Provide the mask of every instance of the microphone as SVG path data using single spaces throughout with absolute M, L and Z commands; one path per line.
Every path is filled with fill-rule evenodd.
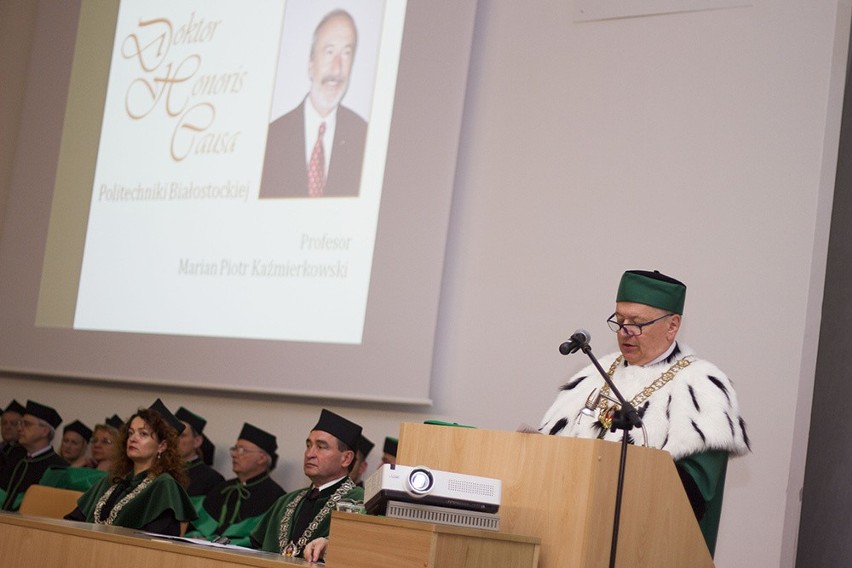
M 566 355 L 574 353 L 589 344 L 591 337 L 589 332 L 583 329 L 579 329 L 569 338 L 570 339 L 559 346 L 559 350 L 561 354 Z

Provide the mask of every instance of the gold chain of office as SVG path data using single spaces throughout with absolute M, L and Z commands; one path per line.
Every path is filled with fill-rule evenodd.
M 630 405 L 636 408 L 647 400 L 653 393 L 661 388 L 673 379 L 679 371 L 689 366 L 695 359 L 691 356 L 687 356 L 678 360 L 667 370 L 651 383 L 643 389 L 630 401 Z M 610 388 L 607 383 L 601 389 L 598 405 L 599 413 L 598 419 L 606 431 L 610 429 L 615 413 L 621 408 L 619 404 L 608 404 Z M 606 372 L 611 379 L 615 371 L 623 360 L 623 356 L 619 355 Z
M 150 485 L 154 481 L 154 477 L 148 476 L 134 489 L 114 505 L 106 520 L 101 520 L 101 513 L 104 506 L 112 494 L 117 488 L 119 484 L 114 484 L 101 496 L 96 505 L 94 512 L 94 522 L 98 524 L 113 525 L 119 513 L 125 505 L 134 499 Z
M 304 531 L 300 538 L 295 542 L 287 540 L 291 527 L 291 523 L 297 506 L 305 501 L 310 488 L 303 489 L 286 507 L 279 530 L 279 547 L 282 555 L 289 557 L 296 557 L 303 552 L 305 546 L 311 539 L 314 532 L 330 513 L 336 508 L 336 504 L 350 491 L 357 486 L 347 477 L 345 482 L 334 493 Z M 308 502 L 302 506 L 311 506 Z

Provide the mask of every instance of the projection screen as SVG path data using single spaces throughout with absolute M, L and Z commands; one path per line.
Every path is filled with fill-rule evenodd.
M 371 0 L 349 2 L 257 0 L 248 4 L 234 0 L 127 0 L 43 3 L 39 15 L 0 254 L 0 366 L 4 371 L 157 385 L 428 405 L 433 343 L 475 8 L 473 0 L 442 6 L 415 1 Z

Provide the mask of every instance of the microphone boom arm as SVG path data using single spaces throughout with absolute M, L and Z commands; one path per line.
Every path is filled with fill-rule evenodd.
M 589 342 L 590 338 L 586 336 L 584 342 L 579 347 L 589 358 L 621 405 L 621 409 L 616 413 L 621 417 L 612 421 L 611 430 L 622 429 L 623 431 L 616 489 L 615 508 L 614 512 L 609 563 L 609 568 L 615 568 L 620 524 L 621 506 L 622 505 L 627 453 L 628 439 L 627 432 L 634 427 L 643 427 L 641 415 L 622 395 L 613 382 L 610 376 L 602 367 L 592 352 Z M 566 354 L 560 345 L 560 352 Z

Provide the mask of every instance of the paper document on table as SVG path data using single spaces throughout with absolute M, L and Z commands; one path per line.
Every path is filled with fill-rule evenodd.
M 173 536 L 141 531 L 138 533 L 152 538 L 175 541 L 216 548 L 220 548 L 256 552 L 254 549 L 236 545 L 213 542 L 203 539 Z

